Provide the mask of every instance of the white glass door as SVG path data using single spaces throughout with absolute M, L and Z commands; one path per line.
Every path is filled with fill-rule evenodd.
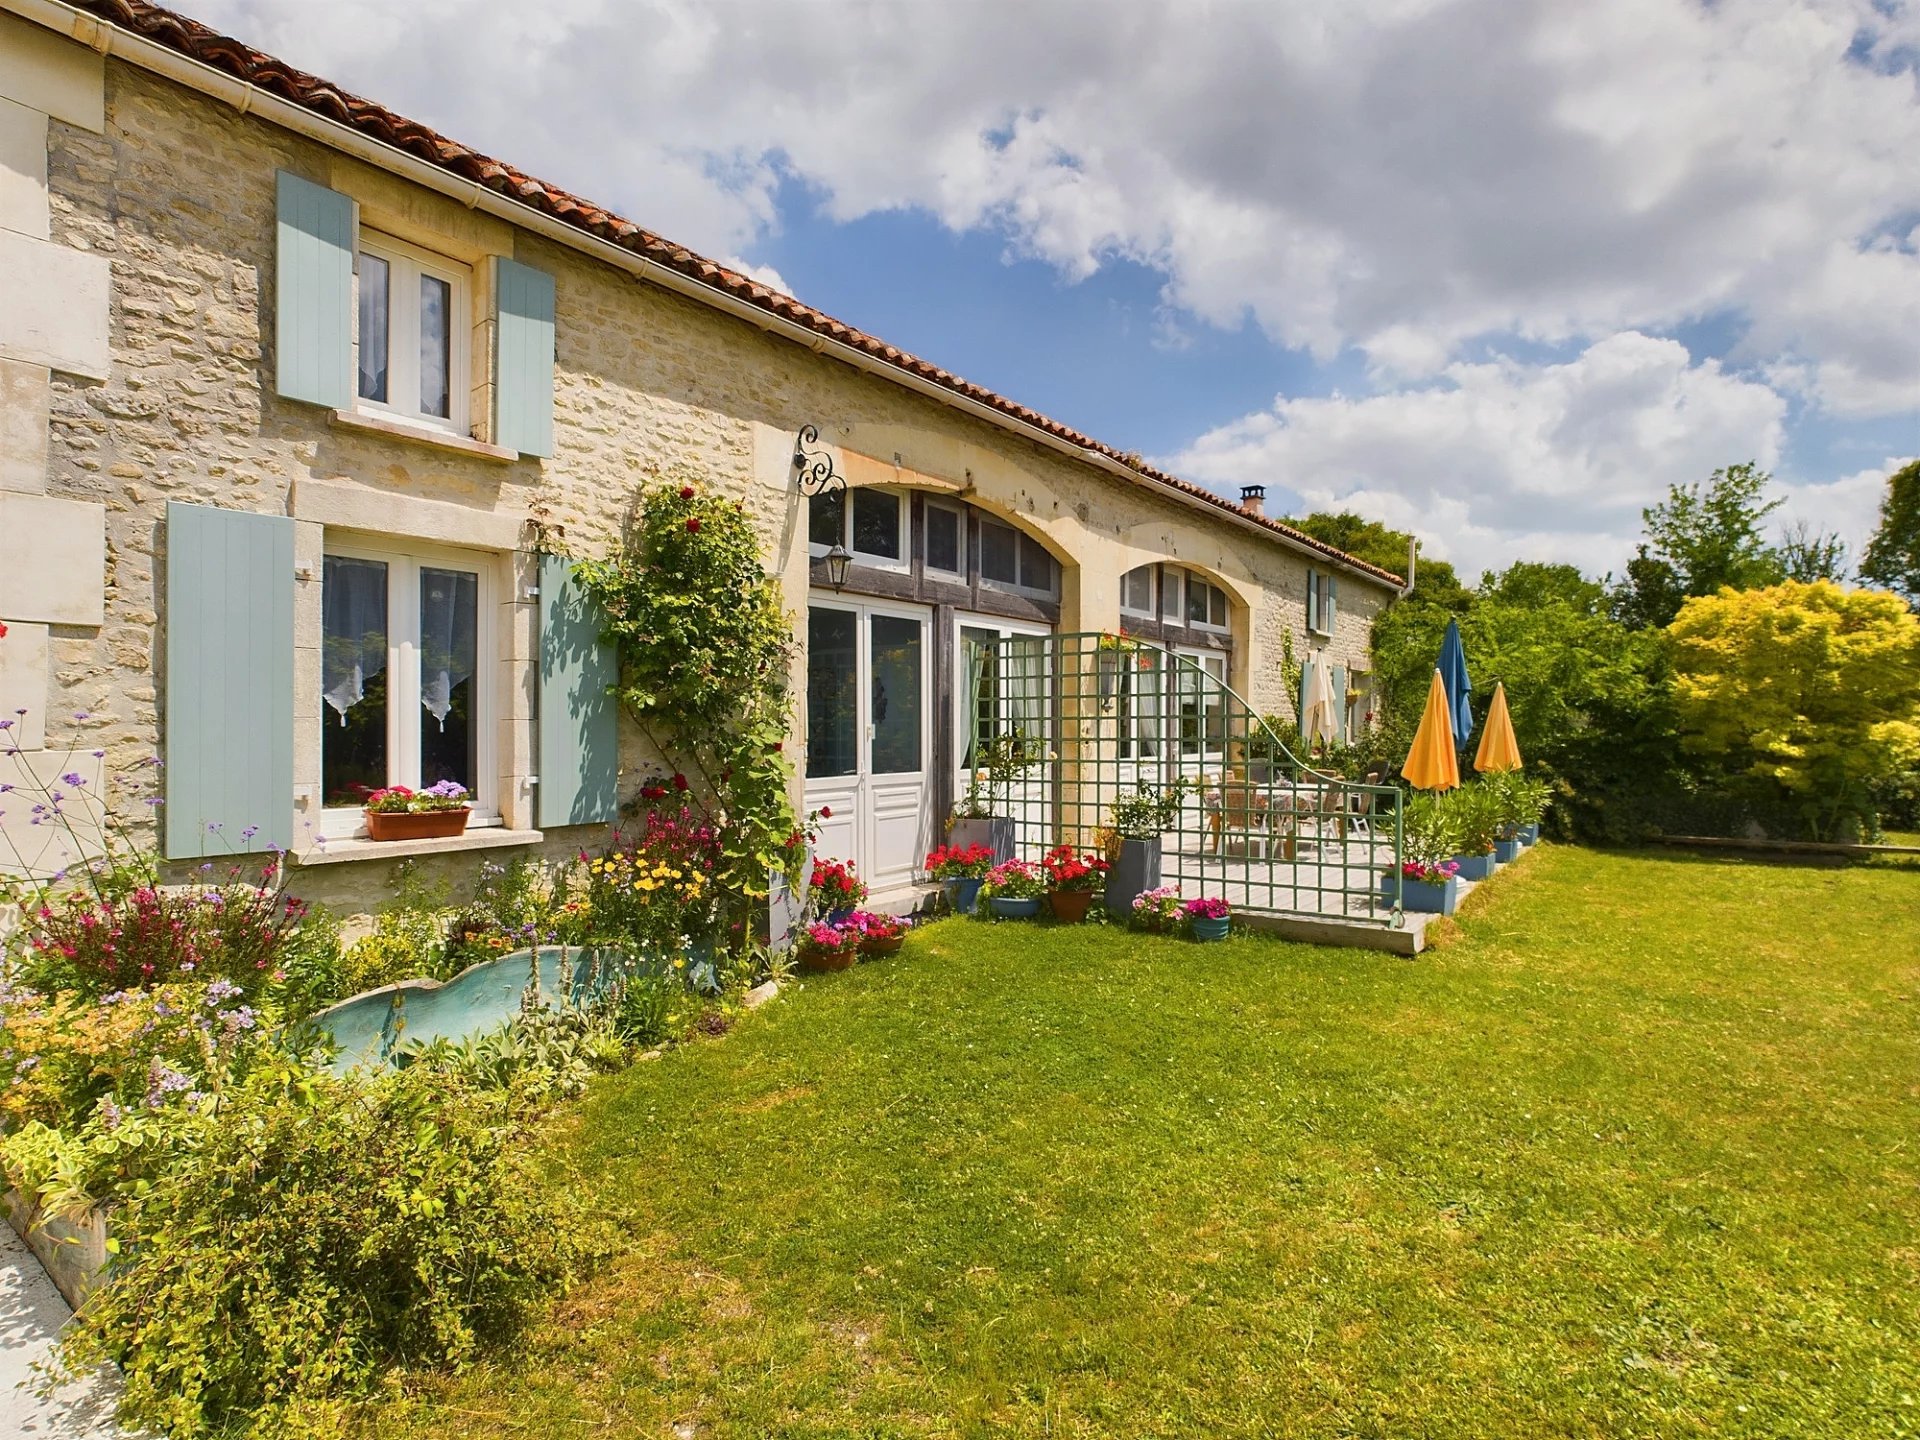
M 819 598 L 810 605 L 805 802 L 809 811 L 832 811 L 819 822 L 819 854 L 852 859 L 875 894 L 910 886 L 926 846 L 930 825 L 928 781 L 929 726 L 928 620 L 926 611 Z

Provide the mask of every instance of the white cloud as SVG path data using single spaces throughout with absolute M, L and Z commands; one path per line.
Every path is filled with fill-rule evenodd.
M 1714 362 L 1694 363 L 1679 342 L 1626 331 L 1597 342 L 1566 363 L 1530 367 L 1508 359 L 1450 365 L 1435 384 L 1362 398 L 1282 398 L 1269 410 L 1212 431 L 1166 462 L 1179 471 L 1229 490 L 1246 483 L 1263 483 L 1296 493 L 1308 510 L 1348 509 L 1422 535 L 1426 553 L 1452 561 L 1467 581 L 1518 556 L 1572 562 L 1593 573 L 1618 568 L 1630 554 L 1644 507 L 1662 498 L 1671 484 L 1699 481 L 1720 465 L 1750 459 L 1772 469 L 1782 452 L 1786 401 L 1769 386 L 1728 373 Z
M 1322 0 L 1218 7 L 1136 0 L 1078 3 L 701 0 L 433 0 L 397 7 L 384 0 L 199 0 L 206 18 L 710 253 L 749 255 L 775 224 L 782 177 L 804 179 L 835 218 L 919 205 L 955 227 L 1001 226 L 1017 247 L 1082 277 L 1117 256 L 1160 268 L 1170 305 L 1220 324 L 1251 316 L 1278 341 L 1326 356 L 1357 345 L 1383 382 L 1439 374 L 1474 336 L 1579 342 L 1734 311 L 1752 322 L 1738 361 L 1795 377 L 1806 397 L 1841 415 L 1920 410 L 1920 245 L 1908 230 L 1920 208 L 1920 108 L 1912 68 L 1920 22 L 1913 0 Z
M 1788 483 L 1783 490 L 1784 503 L 1774 517 L 1783 528 L 1803 522 L 1814 533 L 1838 533 L 1848 544 L 1851 561 L 1857 565 L 1867 540 L 1877 526 L 1888 477 L 1917 457 L 1889 457 L 1880 467 L 1870 467 L 1827 482 Z

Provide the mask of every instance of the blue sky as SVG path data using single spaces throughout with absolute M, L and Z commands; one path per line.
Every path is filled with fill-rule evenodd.
M 1295 0 L 1287 6 L 1171 0 L 728 0 L 433 0 L 397 9 L 383 0 L 199 0 L 200 18 L 596 201 L 1022 403 L 1226 492 L 1256 480 L 1285 508 L 1350 508 L 1420 534 L 1427 549 L 1472 571 L 1527 556 L 1616 569 L 1630 553 L 1642 506 L 1721 465 L 1754 458 L 1775 473 L 1787 516 L 1863 540 L 1891 469 L 1920 451 L 1920 0 L 1608 0 Z

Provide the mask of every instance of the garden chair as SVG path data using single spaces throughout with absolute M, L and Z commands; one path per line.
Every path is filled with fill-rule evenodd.
M 1273 835 L 1266 787 L 1243 779 L 1235 778 L 1224 781 L 1217 791 L 1208 792 L 1206 796 L 1216 855 L 1224 855 L 1228 832 L 1237 831 L 1243 836 L 1247 855 L 1251 858 L 1254 843 L 1257 836 L 1263 858 L 1269 855 Z

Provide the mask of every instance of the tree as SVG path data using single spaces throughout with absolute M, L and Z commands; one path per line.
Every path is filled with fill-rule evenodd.
M 1282 522 L 1374 566 L 1402 576 L 1406 574 L 1410 535 L 1350 512 L 1320 512 Z M 1441 603 L 1457 603 L 1468 593 L 1449 562 L 1421 558 L 1415 576 L 1416 592 Z
M 1804 520 L 1783 531 L 1778 552 L 1785 579 L 1807 583 L 1822 580 L 1844 582 L 1848 577 L 1848 545 L 1838 532 L 1815 532 Z
M 1828 837 L 1867 817 L 1873 789 L 1920 761 L 1920 620 L 1894 596 L 1884 592 L 1846 589 L 1825 581 L 1781 585 L 1688 599 L 1668 632 L 1673 648 L 1674 685 L 1685 745 L 1759 788 L 1775 787 L 1797 808 L 1814 837 Z
M 1716 470 L 1705 485 L 1671 486 L 1667 500 L 1643 511 L 1644 537 L 1626 568 L 1626 578 L 1615 597 L 1616 614 L 1629 625 L 1656 629 L 1670 623 L 1688 597 L 1712 595 L 1724 586 L 1745 589 L 1776 584 L 1786 577 L 1779 552 L 1768 544 L 1761 525 L 1782 501 L 1762 498 L 1772 476 L 1750 462 Z
M 1878 525 L 1863 553 L 1860 568 L 1861 577 L 1904 595 L 1909 602 L 1920 608 L 1920 459 L 1916 459 L 1890 475 L 1882 503 Z
M 1478 589 L 1482 596 L 1518 605 L 1542 605 L 1558 601 L 1569 605 L 1580 614 L 1596 615 L 1604 612 L 1609 601 L 1605 583 L 1590 579 L 1571 564 L 1517 561 L 1501 572 L 1484 572 Z

